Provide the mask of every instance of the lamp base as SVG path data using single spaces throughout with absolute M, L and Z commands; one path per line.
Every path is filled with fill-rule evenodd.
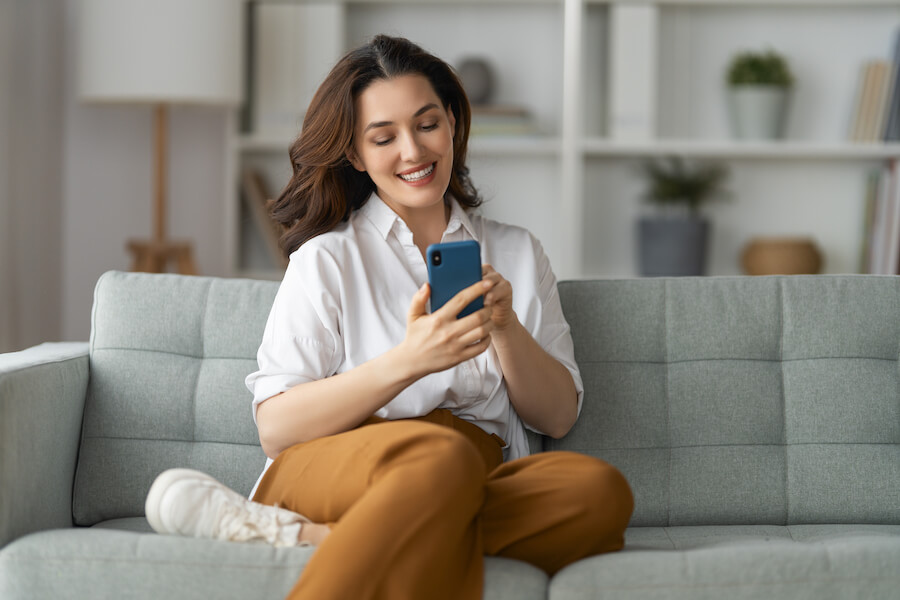
M 188 242 L 180 242 L 145 240 L 128 240 L 127 247 L 133 256 L 132 271 L 159 273 L 167 272 L 167 266 L 170 262 L 174 262 L 178 273 L 186 275 L 197 275 L 197 271 L 193 256 L 192 245 Z

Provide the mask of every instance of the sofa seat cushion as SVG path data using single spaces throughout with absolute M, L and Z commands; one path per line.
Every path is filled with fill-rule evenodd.
M 549 600 L 615 598 L 620 600 L 665 598 L 670 599 L 795 599 L 896 598 L 900 577 L 896 567 L 900 562 L 900 526 L 884 525 L 841 525 L 636 527 L 627 530 L 625 551 L 585 559 L 564 569 L 551 580 Z
M 93 526 L 93 528 L 100 529 L 107 529 L 129 531 L 139 533 L 155 533 L 145 517 L 130 517 L 128 518 L 118 518 L 100 522 Z
M 104 522 L 91 528 L 62 529 L 30 534 L 0 550 L 0 597 L 4 600 L 30 600 L 48 598 L 103 598 L 122 597 L 153 600 L 262 599 L 280 600 L 285 597 L 313 553 L 313 548 L 275 548 L 265 544 L 224 542 L 145 533 L 149 528 L 142 517 Z M 546 598 L 547 576 L 537 568 L 519 561 L 489 557 L 485 561 L 485 600 L 542 600 Z

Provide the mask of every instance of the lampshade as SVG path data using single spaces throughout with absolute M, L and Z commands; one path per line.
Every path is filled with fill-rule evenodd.
M 243 37 L 242 0 L 82 0 L 79 66 L 79 96 L 81 100 L 92 102 L 238 105 L 242 98 L 242 59 Z

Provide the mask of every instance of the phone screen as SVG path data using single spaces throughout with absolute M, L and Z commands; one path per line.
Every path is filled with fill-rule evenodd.
M 478 242 L 471 240 L 459 242 L 450 242 L 430 245 L 426 250 L 426 257 L 431 295 L 431 312 L 436 311 L 460 291 L 482 279 L 480 249 Z M 458 319 L 483 308 L 483 297 L 479 297 L 464 308 L 457 317 Z

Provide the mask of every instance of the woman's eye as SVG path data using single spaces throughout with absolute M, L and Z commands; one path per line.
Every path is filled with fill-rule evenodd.
M 438 123 L 428 123 L 430 124 L 425 124 L 420 127 L 425 131 L 431 131 L 437 129 L 438 125 Z
M 374 140 L 373 141 L 376 146 L 385 146 L 391 142 L 393 138 L 386 138 L 382 139 L 378 139 Z

